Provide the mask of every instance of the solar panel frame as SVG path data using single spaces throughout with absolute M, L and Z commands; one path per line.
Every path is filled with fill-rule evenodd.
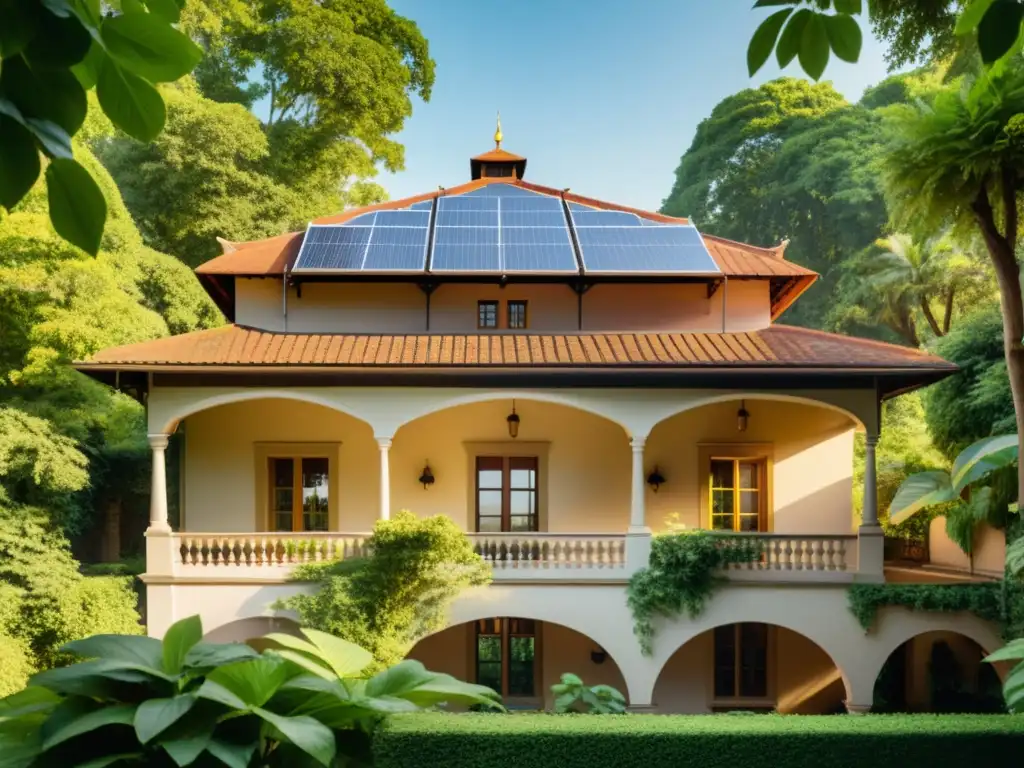
M 717 276 L 721 274 L 721 270 L 707 249 L 699 232 L 690 225 L 665 225 L 661 227 L 575 227 L 585 274 L 598 275 L 634 275 Z M 638 242 L 637 235 L 644 239 Z
M 429 212 L 424 226 L 377 225 L 378 213 L 400 213 L 409 211 L 384 211 L 365 214 L 342 224 L 309 224 L 297 257 L 290 271 L 295 274 L 421 273 L 425 272 L 429 237 Z M 401 217 L 387 217 L 386 221 L 397 222 Z M 357 221 L 370 223 L 352 223 Z

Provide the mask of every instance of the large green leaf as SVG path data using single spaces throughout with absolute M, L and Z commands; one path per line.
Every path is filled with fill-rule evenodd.
M 186 655 L 201 639 L 203 633 L 201 619 L 197 614 L 178 621 L 171 625 L 166 632 L 163 639 L 163 669 L 170 674 L 177 674 L 181 671 Z
M 949 473 L 941 471 L 927 471 L 914 474 L 906 478 L 897 491 L 889 507 L 890 524 L 896 525 L 906 520 L 921 509 L 936 504 L 952 501 L 957 497 L 951 485 Z
M 206 681 L 216 683 L 229 691 L 243 701 L 247 707 L 259 707 L 266 703 L 283 683 L 288 679 L 289 675 L 284 659 L 277 656 L 265 655 L 259 658 L 218 668 L 207 675 Z
M 23 0 L 0 0 L 0 18 L 4 19 L 0 27 L 0 59 L 9 59 L 23 50 L 35 34 L 38 24 L 38 7 L 32 3 L 28 3 Z
M 808 18 L 802 30 L 798 54 L 801 67 L 815 81 L 819 80 L 827 66 L 830 52 L 829 38 L 822 14 L 812 13 Z
M 177 23 L 180 19 L 181 8 L 175 0 L 146 0 L 146 4 L 152 13 L 158 16 L 167 22 L 172 24 Z
M 1015 666 L 1004 681 L 1003 692 L 1007 707 L 1012 713 L 1024 713 L 1024 662 Z
M 135 664 L 155 670 L 162 669 L 161 642 L 153 637 L 107 634 L 102 634 L 67 643 L 60 650 L 73 654 L 85 659 L 99 658 Z
M 251 758 L 258 745 L 254 742 L 246 744 L 239 744 L 213 738 L 207 746 L 207 751 L 212 755 L 230 768 L 248 768 Z
M 242 643 L 216 643 L 198 642 L 189 649 L 184 658 L 183 668 L 190 671 L 210 669 L 260 657 L 259 653 L 249 646 Z
M 73 156 L 70 135 L 58 124 L 50 120 L 25 116 L 25 125 L 32 133 L 36 140 L 41 146 L 45 154 L 52 158 L 72 160 Z
M 162 97 L 153 85 L 119 66 L 113 59 L 107 55 L 100 64 L 97 82 L 97 95 L 104 112 L 114 125 L 132 137 L 144 142 L 151 142 L 163 129 L 166 119 L 166 110 Z
M 974 31 L 989 8 L 993 4 L 993 0 L 968 0 L 968 4 L 960 14 L 955 27 L 955 35 L 964 35 Z
M 0 206 L 10 209 L 26 195 L 38 178 L 41 168 L 39 153 L 32 133 L 20 122 L 7 114 L 0 112 Z
M 249 704 L 233 692 L 224 686 L 208 679 L 207 678 L 196 692 L 198 697 L 219 703 L 231 709 L 245 711 L 249 709 Z
M 30 678 L 30 685 L 41 686 L 58 693 L 99 698 L 115 698 L 125 685 L 136 686 L 144 686 L 150 690 L 169 692 L 173 689 L 173 681 L 161 673 L 140 665 L 106 659 L 96 659 L 38 673 Z
M 399 696 L 429 682 L 434 678 L 434 674 L 428 671 L 420 662 L 407 659 L 379 673 L 368 680 L 365 689 L 365 695 L 370 697 Z
M 70 69 L 85 90 L 93 89 L 97 84 L 99 72 L 107 55 L 100 42 L 94 40 L 87 54 L 83 60 Z
M 71 15 L 62 18 L 50 13 L 39 13 L 39 25 L 35 35 L 22 52 L 32 66 L 48 69 L 70 67 L 83 59 L 88 51 L 92 37 L 76 16 Z
M 794 13 L 789 19 L 779 39 L 776 49 L 776 57 L 780 68 L 785 68 L 796 56 L 800 50 L 803 31 L 809 19 L 813 14 L 808 8 L 802 8 Z
M 42 745 L 44 750 L 48 750 L 75 737 L 106 727 L 115 725 L 130 726 L 134 718 L 136 706 L 132 704 L 121 704 L 110 706 L 104 706 L 76 698 L 66 700 L 54 713 L 43 727 L 42 734 L 43 738 Z
M 331 728 L 340 729 L 351 728 L 368 717 L 376 718 L 375 712 L 350 696 L 345 686 L 336 680 L 327 680 L 314 674 L 293 678 L 283 685 L 265 707 L 274 712 L 291 716 L 304 715 L 310 716 Z
M 463 682 L 449 675 L 435 674 L 432 679 L 409 690 L 395 695 L 420 707 L 429 707 L 444 703 L 454 704 L 481 705 L 501 709 L 499 695 L 489 687 Z
M 1007 546 L 1005 558 L 1006 566 L 1007 571 L 1013 576 L 1019 578 L 1024 576 L 1024 536 L 1021 536 Z
M 29 686 L 19 691 L 14 693 L 0 700 L 0 720 L 12 718 L 39 712 L 49 712 L 55 706 L 60 703 L 61 699 L 58 695 L 48 689 L 38 686 Z
M 330 766 L 335 757 L 336 749 L 334 733 L 327 727 L 313 718 L 305 716 L 285 717 L 257 707 L 252 711 L 272 726 L 276 732 L 324 766 Z
M 21 56 L 4 62 L 0 75 L 0 87 L 7 98 L 16 104 L 23 116 L 51 120 L 73 135 L 83 124 L 87 110 L 87 101 L 84 89 L 77 79 L 66 69 L 47 70 L 30 68 Z
M 835 0 L 834 5 L 837 12 L 841 14 L 860 14 L 862 10 L 862 0 Z
M 178 766 L 187 766 L 192 764 L 209 745 L 212 737 L 213 728 L 209 730 L 194 734 L 190 736 L 173 739 L 161 742 L 161 746 Z
M 202 57 L 202 49 L 190 40 L 188 36 L 179 31 L 155 14 L 137 13 L 126 13 L 105 20 L 102 27 L 102 37 L 110 55 L 126 68 L 151 82 L 172 82 L 191 72 Z
M 978 47 L 984 62 L 990 64 L 1000 59 L 1014 46 L 1021 31 L 1021 22 L 1024 17 L 1024 7 L 1016 0 L 994 0 L 977 24 L 978 36 Z
M 966 486 L 981 479 L 991 472 L 1011 465 L 1017 461 L 1019 438 L 1015 433 L 982 439 L 969 446 L 958 455 L 951 471 L 951 485 L 958 496 Z
M 747 54 L 748 73 L 751 77 L 764 65 L 774 48 L 783 25 L 792 13 L 793 8 L 786 8 L 772 14 L 760 24 L 752 37 L 748 47 Z
M 340 678 L 353 677 L 357 676 L 371 664 L 373 660 L 372 654 L 355 644 L 321 631 L 303 627 L 302 632 L 317 649 L 321 657 Z
M 140 742 L 145 744 L 167 729 L 192 709 L 198 698 L 193 694 L 184 694 L 168 698 L 149 699 L 139 705 L 135 715 L 134 724 L 136 734 Z
M 59 158 L 52 161 L 46 170 L 48 201 L 51 220 L 56 231 L 66 240 L 94 256 L 98 253 L 108 208 L 102 193 L 92 176 L 75 159 Z
M 1024 638 L 1019 638 L 1012 641 L 1002 648 L 992 653 L 985 657 L 984 661 L 988 662 L 992 662 L 1014 660 L 1024 660 Z
M 862 34 L 860 26 L 850 15 L 827 15 L 822 18 L 831 48 L 838 58 L 847 62 L 854 62 L 858 60 L 862 45 Z

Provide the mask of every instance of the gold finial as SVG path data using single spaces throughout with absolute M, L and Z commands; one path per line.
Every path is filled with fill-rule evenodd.
M 494 135 L 494 139 L 496 144 L 496 149 L 500 149 L 500 145 L 503 138 L 501 127 L 500 116 L 500 110 L 497 114 L 497 125 L 496 130 Z

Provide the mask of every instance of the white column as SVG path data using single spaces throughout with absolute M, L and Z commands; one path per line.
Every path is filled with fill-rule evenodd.
M 149 531 L 169 532 L 167 497 L 166 470 L 165 451 L 168 444 L 168 434 L 149 434 L 148 439 L 152 452 L 151 493 Z
M 862 518 L 862 526 L 872 526 L 877 527 L 879 523 L 878 512 L 878 496 L 876 466 L 876 446 L 879 438 L 877 434 L 867 433 L 866 438 L 864 480 L 864 494 Z
M 876 466 L 876 447 L 879 436 L 869 432 L 866 437 L 863 508 L 862 513 L 862 523 L 858 532 L 858 571 L 856 581 L 879 583 L 884 581 L 884 534 L 878 520 L 878 496 Z
M 646 525 L 645 516 L 645 486 L 644 463 L 644 451 L 646 436 L 633 436 L 631 440 L 632 458 L 632 485 L 630 523 L 629 532 L 649 533 L 649 529 Z
M 392 444 L 392 438 L 377 437 L 380 453 L 380 502 L 379 519 L 387 521 L 390 517 L 390 484 L 389 461 L 389 451 Z

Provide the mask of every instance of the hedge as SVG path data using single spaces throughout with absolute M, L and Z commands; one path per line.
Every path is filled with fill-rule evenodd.
M 682 716 L 630 715 L 466 714 L 429 713 L 396 716 L 374 736 L 374 754 L 378 768 L 422 768 L 429 765 L 450 768 L 524 768 L 528 766 L 646 768 L 689 765 L 712 768 L 904 768 L 911 766 L 998 765 L 1013 761 L 1024 751 L 1024 717 L 1005 715 L 865 715 L 805 716 L 765 714 Z

